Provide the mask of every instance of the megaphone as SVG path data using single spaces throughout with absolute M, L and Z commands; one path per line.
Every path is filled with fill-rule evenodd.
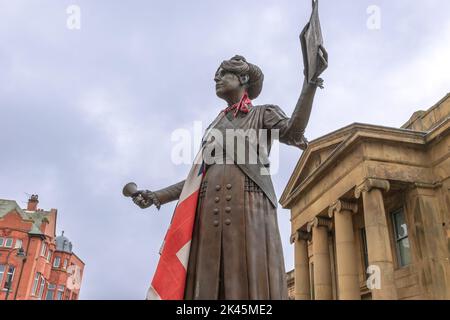
M 129 183 L 124 186 L 124 187 L 122 192 L 125 197 L 131 197 L 135 195 L 138 192 L 136 183 L 132 182 Z

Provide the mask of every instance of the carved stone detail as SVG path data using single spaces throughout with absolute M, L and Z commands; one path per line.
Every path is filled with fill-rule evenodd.
M 328 227 L 326 228 L 330 231 L 332 228 L 332 220 L 328 218 L 322 217 L 318 217 L 317 215 L 312 221 L 307 224 L 307 231 L 310 232 L 311 232 L 313 227 Z
M 292 236 L 291 234 L 290 243 L 292 244 L 296 242 L 297 241 L 302 240 L 307 241 L 311 241 L 312 238 L 311 233 L 301 230 L 297 230 Z
M 353 214 L 357 213 L 358 207 L 356 203 L 340 200 L 338 200 L 329 207 L 328 215 L 332 219 L 335 213 L 339 213 L 343 210 L 351 211 Z
M 355 192 L 355 196 L 358 200 L 363 192 L 368 192 L 375 188 L 380 189 L 386 192 L 388 192 L 390 188 L 390 184 L 388 180 L 379 179 L 373 178 L 368 178 L 362 183 L 358 186 L 356 187 Z

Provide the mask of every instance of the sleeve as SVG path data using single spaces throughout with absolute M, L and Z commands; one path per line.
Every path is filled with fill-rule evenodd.
M 184 179 L 183 181 L 160 190 L 154 192 L 161 205 L 170 202 L 177 200 L 178 200 L 181 194 L 185 181 Z
M 307 146 L 307 141 L 304 136 L 304 132 L 295 130 L 294 123 L 295 119 L 287 117 L 283 110 L 278 106 L 274 105 L 268 105 L 264 111 L 264 116 L 263 125 L 265 129 L 270 130 L 278 130 L 278 134 L 279 140 L 282 143 L 300 148 L 300 149 L 305 150 Z

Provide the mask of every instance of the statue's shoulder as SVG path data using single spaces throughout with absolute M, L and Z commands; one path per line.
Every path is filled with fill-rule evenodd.
M 273 113 L 280 114 L 284 115 L 284 112 L 278 105 L 274 104 L 264 104 L 260 105 L 256 105 L 252 107 L 254 108 L 260 112 L 267 113 Z
M 257 105 L 253 106 L 253 108 L 261 111 L 267 111 L 281 109 L 278 105 L 272 104 L 260 104 L 262 105 Z
M 277 105 L 273 104 L 263 104 L 259 105 L 255 105 L 252 107 L 257 108 L 262 108 L 264 109 L 274 107 L 278 107 Z

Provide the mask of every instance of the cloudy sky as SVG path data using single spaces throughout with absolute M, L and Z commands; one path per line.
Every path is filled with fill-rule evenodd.
M 254 104 L 274 103 L 281 106 L 288 115 L 292 112 L 302 83 L 302 60 L 298 35 L 310 16 L 311 0 L 243 1 L 170 0 L 166 1 L 70 0 L 0 0 L 0 198 L 16 200 L 21 206 L 26 206 L 27 194 L 39 193 L 41 209 L 58 208 L 58 233 L 63 230 L 73 243 L 75 251 L 86 264 L 80 299 L 143 299 L 156 266 L 160 246 L 176 203 L 164 206 L 159 212 L 153 208 L 142 211 L 121 195 L 122 185 L 133 180 L 142 188 L 157 189 L 184 179 L 189 169 L 189 165 L 176 165 L 171 162 L 172 132 L 181 128 L 192 130 L 194 121 L 201 121 L 206 127 L 224 105 L 214 94 L 213 76 L 219 62 L 238 53 L 261 67 L 265 74 L 264 90 Z M 327 88 L 318 92 L 307 133 L 310 140 L 354 122 L 359 122 L 399 127 L 417 110 L 429 108 L 450 91 L 450 28 L 448 0 L 411 1 L 407 0 L 321 0 L 320 11 L 325 44 L 329 53 L 330 67 L 323 76 Z M 279 197 L 302 153 L 297 149 L 281 146 L 280 171 L 272 177 Z M 293 249 L 289 244 L 289 211 L 279 209 L 279 219 L 287 270 L 293 267 Z M 67 29 L 67 6 L 77 4 L 81 10 L 81 30 Z M 377 5 L 381 15 L 380 29 L 367 28 L 368 8 Z

